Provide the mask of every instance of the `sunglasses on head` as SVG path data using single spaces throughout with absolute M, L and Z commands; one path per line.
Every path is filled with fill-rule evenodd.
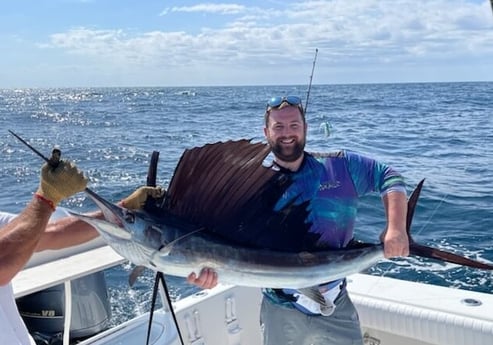
M 284 102 L 288 103 L 289 105 L 302 107 L 302 102 L 300 97 L 296 96 L 286 96 L 280 97 L 282 96 L 278 96 L 276 97 L 272 97 L 267 103 L 267 107 L 270 108 L 276 108 L 278 107 Z

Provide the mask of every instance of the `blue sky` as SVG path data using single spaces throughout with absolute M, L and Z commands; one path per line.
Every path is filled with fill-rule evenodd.
M 279 84 L 305 84 L 309 81 L 315 49 L 319 49 L 313 82 L 319 84 L 401 82 L 466 81 L 493 81 L 493 16 L 489 0 L 364 0 L 300 1 L 270 0 L 242 2 L 237 1 L 73 0 L 8 0 L 0 4 L 0 88 L 35 87 L 134 86 L 266 85 Z

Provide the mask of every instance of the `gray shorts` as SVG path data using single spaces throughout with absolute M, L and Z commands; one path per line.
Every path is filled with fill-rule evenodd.
M 363 341 L 357 312 L 345 289 L 343 289 L 335 301 L 336 309 L 334 313 L 330 316 L 309 316 L 295 309 L 282 306 L 275 304 L 264 297 L 262 303 L 260 321 L 262 326 L 264 339 L 264 345 L 337 345 L 362 345 Z

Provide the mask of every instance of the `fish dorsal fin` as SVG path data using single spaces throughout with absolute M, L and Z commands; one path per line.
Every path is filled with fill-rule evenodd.
M 252 143 L 248 140 L 233 141 L 220 142 L 186 150 L 183 154 L 176 168 L 164 201 L 165 208 L 172 214 L 179 217 L 184 217 L 196 224 L 210 226 L 230 222 L 239 216 L 244 210 L 244 206 L 257 195 L 266 189 L 269 182 L 279 173 L 272 169 L 262 165 L 271 148 L 266 144 L 260 143 Z M 280 196 L 275 194 L 273 198 Z

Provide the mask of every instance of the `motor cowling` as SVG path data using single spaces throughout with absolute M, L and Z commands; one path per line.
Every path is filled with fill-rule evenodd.
M 71 340 L 87 338 L 108 328 L 111 316 L 111 311 L 104 272 L 97 272 L 90 275 L 79 278 L 71 282 L 72 308 L 70 335 Z M 37 344 L 44 345 L 53 345 L 62 343 L 65 318 L 65 294 L 64 283 L 36 293 L 19 298 L 16 302 L 21 316 Z

